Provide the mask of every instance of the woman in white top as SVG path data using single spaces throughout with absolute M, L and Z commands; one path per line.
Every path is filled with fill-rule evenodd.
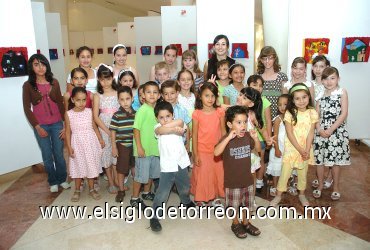
M 135 68 L 132 67 L 127 64 L 127 48 L 122 44 L 116 44 L 113 48 L 113 58 L 114 60 L 113 65 L 113 69 L 114 77 L 116 81 L 117 84 L 118 82 L 118 76 L 121 71 L 121 70 L 125 70 L 130 71 L 134 74 L 136 81 L 139 87 L 139 77 Z

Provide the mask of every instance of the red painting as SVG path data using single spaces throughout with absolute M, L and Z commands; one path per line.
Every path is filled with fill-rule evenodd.
M 370 51 L 370 37 L 348 37 L 342 39 L 342 49 L 341 60 L 343 64 L 350 62 L 368 62 Z
M 182 56 L 182 45 L 180 44 L 171 44 L 177 47 L 177 56 Z
M 304 59 L 305 59 L 307 63 L 312 63 L 313 58 L 317 56 L 318 55 L 327 55 L 329 51 L 329 47 L 330 39 L 326 38 L 308 38 L 304 39 Z

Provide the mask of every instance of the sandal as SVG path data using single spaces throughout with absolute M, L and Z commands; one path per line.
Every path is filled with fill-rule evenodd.
M 331 187 L 333 183 L 333 179 L 329 180 L 331 181 L 325 180 L 324 182 L 323 189 L 329 189 Z
M 258 228 L 254 226 L 250 223 L 246 224 L 248 225 L 243 225 L 247 233 L 253 236 L 257 236 L 261 234 L 261 232 Z
M 293 196 L 297 196 L 298 194 L 297 189 L 294 187 L 288 187 L 288 193 Z
M 76 189 L 73 195 L 72 194 L 71 201 L 74 202 L 78 202 L 79 201 L 81 192 L 77 190 Z
M 277 194 L 277 189 L 274 187 L 270 187 L 270 192 L 269 190 L 270 196 L 275 197 Z
M 213 200 L 211 203 L 213 207 L 224 207 L 220 199 L 216 198 L 218 199 Z
M 281 200 L 281 196 L 276 196 L 270 203 L 269 205 L 274 207 L 279 204 Z
M 339 192 L 332 192 L 331 197 L 332 200 L 334 201 L 339 200 L 341 196 Z
M 118 191 L 118 192 L 115 198 L 115 201 L 119 203 L 123 201 L 124 200 L 125 192 L 126 191 Z
M 116 186 L 109 186 L 108 188 L 108 192 L 111 194 L 117 194 L 118 189 L 117 188 Z
M 319 181 L 320 180 L 317 179 L 313 180 L 311 184 L 313 188 L 318 188 L 319 186 Z
M 244 226 L 239 223 L 237 224 L 232 224 L 231 227 L 232 232 L 234 233 L 237 238 L 245 238 L 247 237 L 247 233 L 244 227 Z
M 197 203 L 196 201 L 196 206 L 199 207 L 205 207 L 206 206 L 205 202 L 198 201 Z
M 91 191 L 90 189 L 89 195 L 95 200 L 100 200 L 101 198 L 101 196 L 96 190 L 92 189 Z
M 299 195 L 299 199 L 303 207 L 308 206 L 309 206 L 309 203 L 307 199 L 304 194 L 303 195 Z
M 313 197 L 317 199 L 321 197 L 321 190 L 316 189 L 316 190 L 313 191 Z

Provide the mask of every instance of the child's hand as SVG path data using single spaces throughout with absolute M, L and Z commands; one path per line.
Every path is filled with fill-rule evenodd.
M 230 130 L 228 137 L 230 140 L 236 137 L 237 134 L 235 130 Z
M 35 128 L 37 132 L 40 137 L 47 137 L 48 135 L 48 134 L 45 129 L 44 130 L 41 126 L 37 125 Z
M 327 136 L 324 138 L 328 138 L 332 135 L 332 131 L 329 129 L 324 130 L 323 133 Z
M 198 154 L 193 153 L 193 157 L 194 165 L 198 167 L 202 166 L 201 165 L 201 162 L 197 155 Z
M 176 134 L 180 136 L 181 136 L 185 133 L 185 129 L 181 127 L 176 127 L 174 128 L 175 134 Z
M 275 157 L 280 158 L 281 158 L 282 154 L 282 153 L 279 149 L 275 149 Z
M 145 157 L 145 151 L 142 147 L 138 147 L 137 151 L 138 155 L 138 157 L 142 157 L 140 158 Z
M 209 82 L 213 84 L 216 85 L 215 81 L 217 76 L 212 74 L 210 79 L 208 79 L 208 83 Z
M 266 143 L 269 147 L 270 146 L 274 143 L 276 143 L 276 141 L 274 140 L 276 137 L 276 135 L 275 135 L 271 137 L 267 139 L 266 138 Z
M 116 158 L 118 157 L 118 152 L 117 147 L 112 147 L 112 156 Z
M 327 138 L 327 136 L 324 132 L 324 130 L 319 130 L 319 135 L 324 138 Z
M 59 138 L 62 140 L 66 139 L 65 138 L 65 129 L 63 126 L 63 128 L 59 133 Z
M 99 142 L 101 146 L 101 148 L 104 148 L 105 147 L 105 143 L 104 140 L 100 139 L 99 138 Z
M 254 140 L 258 140 L 258 135 L 256 130 L 255 129 L 251 129 L 249 132 L 251 136 Z
M 135 176 L 135 167 L 132 167 L 131 170 L 131 174 L 134 179 Z
M 71 158 L 74 158 L 75 157 L 74 150 L 73 148 L 69 148 L 68 151 L 69 154 Z

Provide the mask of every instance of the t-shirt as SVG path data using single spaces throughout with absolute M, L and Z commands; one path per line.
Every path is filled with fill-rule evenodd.
M 117 131 L 116 132 L 116 142 L 118 142 L 122 145 L 126 147 L 131 147 L 133 143 L 133 126 L 135 117 L 135 113 L 134 109 L 133 111 L 134 112 L 130 113 L 126 112 L 121 106 L 118 111 L 113 114 L 109 128 L 111 130 Z
M 224 104 L 223 98 L 224 94 L 224 89 L 228 86 L 224 86 L 219 83 L 219 81 L 216 81 L 216 82 L 218 88 L 219 96 L 218 101 L 219 99 L 219 104 Z
M 224 188 L 244 188 L 249 186 L 253 184 L 253 177 L 251 173 L 251 153 L 254 148 L 254 142 L 248 131 L 243 138 L 236 137 L 229 142 L 225 148 L 222 155 L 223 159 L 224 169 Z M 228 135 L 226 135 L 222 138 L 224 138 Z
M 233 84 L 231 84 L 227 86 L 224 89 L 223 97 L 224 96 L 225 96 L 229 98 L 230 100 L 230 105 L 232 105 L 232 106 L 236 105 L 238 94 L 239 96 L 239 91 L 235 88 Z
M 188 112 L 186 108 L 184 107 L 179 103 L 178 103 L 173 106 L 174 112 L 174 119 L 181 119 L 185 124 L 189 124 L 191 121 L 191 119 Z
M 178 172 L 178 166 L 183 169 L 191 165 L 190 160 L 181 136 L 174 134 L 159 135 L 155 134 L 156 138 L 158 138 L 158 144 L 160 155 L 160 162 L 161 172 Z M 154 130 L 159 127 L 161 127 L 160 123 L 154 126 Z M 184 124 L 184 128 L 186 129 L 186 124 Z
M 139 108 L 136 114 L 133 127 L 134 128 L 140 131 L 140 137 L 142 146 L 145 151 L 145 156 L 159 156 L 158 144 L 154 134 L 154 127 L 157 123 L 154 112 L 154 108 L 145 103 Z M 135 139 L 133 143 L 134 147 L 134 156 L 138 156 L 137 152 L 137 148 Z

